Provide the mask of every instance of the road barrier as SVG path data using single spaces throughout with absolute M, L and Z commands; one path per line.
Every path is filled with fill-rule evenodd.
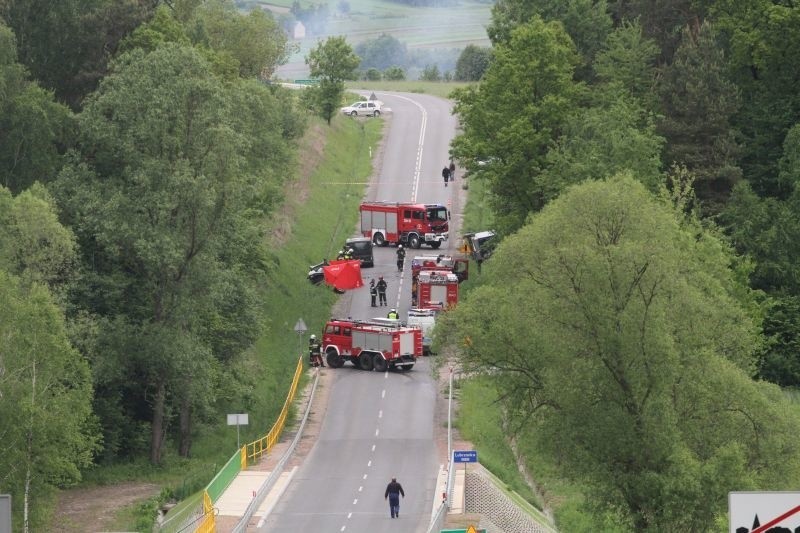
M 205 488 L 201 499 L 194 505 L 187 506 L 175 513 L 171 513 L 167 518 L 158 528 L 159 533 L 182 533 L 190 531 L 197 533 L 212 533 L 216 528 L 216 510 L 213 506 L 240 471 L 246 468 L 248 464 L 254 464 L 270 450 L 278 440 L 285 425 L 289 409 L 296 393 L 303 370 L 303 359 L 300 355 L 289 392 L 276 422 L 265 436 L 253 442 L 246 444 L 236 451 Z

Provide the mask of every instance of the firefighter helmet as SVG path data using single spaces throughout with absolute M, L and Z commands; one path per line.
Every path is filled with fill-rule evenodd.
M 317 339 L 316 338 L 315 334 L 311 334 L 310 337 L 311 340 Z

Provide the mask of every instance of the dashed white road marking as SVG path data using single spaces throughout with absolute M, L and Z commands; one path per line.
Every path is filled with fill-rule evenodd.
M 379 412 L 378 417 L 381 418 L 382 418 L 383 411 L 381 410 L 379 410 Z
M 375 436 L 378 437 L 379 435 L 379 429 L 376 429 L 375 432 Z
M 382 390 L 381 397 L 382 399 L 385 398 L 386 390 L 384 390 L 386 389 Z

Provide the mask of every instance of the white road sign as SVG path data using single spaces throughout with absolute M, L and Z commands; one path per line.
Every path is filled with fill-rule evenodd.
M 793 531 L 800 526 L 800 492 L 729 492 L 730 533 L 766 533 L 770 528 L 777 527 L 786 528 Z

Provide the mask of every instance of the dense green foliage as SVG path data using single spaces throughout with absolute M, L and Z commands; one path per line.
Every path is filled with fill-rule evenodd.
M 486 284 L 453 314 L 449 339 L 462 347 L 462 362 L 499 377 L 496 385 L 518 427 L 520 439 L 535 438 L 527 452 L 549 455 L 559 471 L 584 485 L 585 509 L 603 520 L 568 520 L 575 529 L 714 530 L 721 525 L 727 490 L 787 487 L 787 478 L 763 464 L 787 461 L 791 485 L 799 480 L 786 432 L 796 416 L 773 388 L 753 379 L 794 387 L 800 385 L 798 281 L 800 134 L 797 85 L 800 5 L 778 1 L 740 2 L 736 0 L 675 1 L 503 0 L 495 4 L 489 29 L 494 53 L 480 84 L 453 93 L 463 130 L 451 147 L 469 177 L 484 184 L 493 219 L 508 240 L 484 278 Z M 766 446 L 737 416 L 714 418 L 714 431 L 705 431 L 702 422 L 718 412 L 743 412 L 757 428 L 779 420 L 774 443 Z M 606 231 L 587 232 L 605 220 L 620 231 L 620 245 L 597 244 Z M 658 272 L 662 277 L 656 292 L 641 285 Z M 559 48 L 575 51 L 572 60 L 554 52 Z M 632 176 L 623 182 L 605 179 L 620 173 Z M 715 347 L 718 336 L 738 344 Z M 486 318 L 487 305 L 500 315 Z M 636 216 L 632 206 L 649 206 Z M 557 75 L 558 85 L 544 85 Z M 629 291 L 630 301 L 618 300 Z
M 793 432 L 799 420 L 776 386 L 751 381 L 753 355 L 759 344 L 757 324 L 748 316 L 747 300 L 728 266 L 734 257 L 723 243 L 628 176 L 575 185 L 533 217 L 518 233 L 505 239 L 482 271 L 488 280 L 447 316 L 439 335 L 462 346 L 461 363 L 467 372 L 484 372 L 494 378 L 512 424 L 535 425 L 538 445 L 560 462 L 565 473 L 584 483 L 590 502 L 600 510 L 620 509 L 627 525 L 635 531 L 704 530 L 726 511 L 728 490 L 783 489 L 800 481 L 800 467 Z
M 276 267 L 265 241 L 266 223 L 282 200 L 281 191 L 294 170 L 296 142 L 306 125 L 293 93 L 261 83 L 287 56 L 287 37 L 266 13 L 241 14 L 226 0 L 181 1 L 154 9 L 154 2 L 74 0 L 52 9 L 29 1 L 0 2 L 0 68 L 0 177 L 0 268 L 4 342 L 0 368 L 1 417 L 4 441 L 2 491 L 14 493 L 15 523 L 40 530 L 47 511 L 43 498 L 53 489 L 80 481 L 81 470 L 95 463 L 146 458 L 159 465 L 167 455 L 189 457 L 197 431 L 219 420 L 227 402 L 250 403 L 258 374 L 244 370 L 246 355 L 265 329 L 264 280 Z M 54 100 L 61 98 L 77 110 L 73 112 Z

